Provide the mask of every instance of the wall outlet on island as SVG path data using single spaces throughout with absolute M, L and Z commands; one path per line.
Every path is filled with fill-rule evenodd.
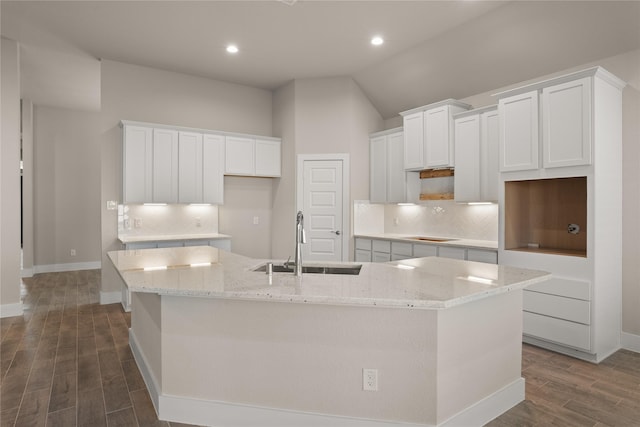
M 378 369 L 363 368 L 362 373 L 363 371 L 363 391 L 378 391 Z

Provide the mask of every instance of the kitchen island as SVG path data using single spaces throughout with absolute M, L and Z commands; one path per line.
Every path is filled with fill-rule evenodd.
M 481 263 L 438 258 L 421 258 L 381 264 L 363 263 L 359 275 L 275 273 L 271 276 L 254 270 L 266 261 L 251 259 L 208 246 L 109 252 L 110 257 L 132 294 L 132 322 L 129 341 L 160 419 L 201 425 L 248 426 L 298 426 L 481 425 L 524 399 L 524 380 L 521 376 L 522 288 L 547 279 L 548 273 Z M 363 369 L 375 369 L 375 381 L 363 382 Z

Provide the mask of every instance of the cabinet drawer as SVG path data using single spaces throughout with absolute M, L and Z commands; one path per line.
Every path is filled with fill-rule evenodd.
M 530 336 L 585 350 L 590 351 L 590 328 L 589 326 L 528 312 L 523 312 L 523 333 Z
M 373 251 L 377 252 L 390 253 L 391 251 L 391 243 L 390 241 L 382 240 L 373 240 L 372 243 L 372 247 Z
M 441 246 L 438 249 L 438 256 L 441 257 L 465 260 L 466 256 L 466 248 L 449 247 L 445 247 Z
M 185 246 L 183 241 L 164 241 L 162 242 L 158 242 L 157 245 L 158 248 L 166 248 L 181 247 Z
M 370 250 L 360 249 L 356 249 L 355 252 L 355 261 L 358 262 L 371 262 L 372 260 L 372 254 Z
M 209 246 L 209 240 L 186 240 L 184 241 L 184 245 L 185 247 L 196 246 Z
M 400 255 L 405 257 L 404 260 L 408 257 L 413 257 L 413 251 L 412 244 L 410 243 L 395 242 L 391 242 L 391 253 L 394 255 Z
M 483 250 L 475 249 L 467 249 L 467 260 L 470 261 L 485 262 L 483 263 L 498 264 L 498 255 L 496 251 Z
M 590 302 L 576 299 L 529 291 L 525 289 L 523 300 L 523 309 L 526 311 L 584 324 L 590 324 Z
M 357 238 L 355 240 L 355 245 L 356 249 L 361 249 L 371 251 L 372 247 L 372 243 L 371 239 Z
M 372 262 L 388 262 L 392 259 L 391 258 L 389 253 L 379 252 L 373 252 L 372 257 Z
M 438 247 L 434 245 L 414 244 L 413 247 L 413 256 L 417 258 L 419 257 L 423 257 L 438 256 Z
M 532 291 L 578 299 L 589 301 L 590 299 L 590 283 L 585 281 L 581 281 L 566 279 L 557 277 L 553 277 L 546 281 L 530 285 L 525 289 Z

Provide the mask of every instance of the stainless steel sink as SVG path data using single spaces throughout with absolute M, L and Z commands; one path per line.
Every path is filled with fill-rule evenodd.
M 417 236 L 415 237 L 410 237 L 409 239 L 422 241 L 435 242 L 445 242 L 458 240 L 459 239 L 447 238 L 432 237 L 422 236 Z
M 362 265 L 358 264 L 359 265 L 335 266 L 316 266 L 312 265 L 302 266 L 302 273 L 321 274 L 336 274 L 355 275 L 359 275 Z M 275 265 L 274 263 L 273 268 L 273 273 L 293 273 L 294 271 L 293 266 Z M 259 272 L 266 272 L 266 263 L 252 270 Z

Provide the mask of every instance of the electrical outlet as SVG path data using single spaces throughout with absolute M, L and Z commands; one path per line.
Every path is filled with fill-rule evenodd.
M 394 219 L 393 217 L 393 224 L 397 226 L 398 224 L 399 226 L 399 220 L 396 216 Z
M 76 251 L 75 249 L 71 249 L 70 252 L 70 256 L 76 256 Z
M 196 227 L 201 227 L 201 219 L 200 217 L 196 217 L 195 219 L 195 223 Z
M 253 219 L 253 223 L 254 225 L 258 225 L 259 223 L 259 216 L 254 216 Z
M 129 219 L 124 219 L 124 227 L 125 229 L 130 230 L 131 228 L 131 224 Z
M 378 369 L 373 369 L 363 368 L 363 391 L 378 391 Z
M 139 228 L 141 227 L 142 221 L 140 218 L 135 218 L 134 221 L 134 228 L 138 229 Z

